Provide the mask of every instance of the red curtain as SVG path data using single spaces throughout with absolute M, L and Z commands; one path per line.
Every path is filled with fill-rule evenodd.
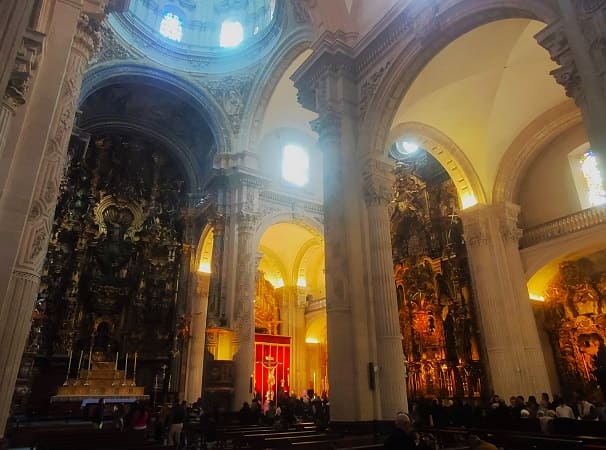
M 274 399 L 289 395 L 291 351 L 291 338 L 286 336 L 255 334 L 255 361 L 254 382 L 255 396 L 263 401 Z

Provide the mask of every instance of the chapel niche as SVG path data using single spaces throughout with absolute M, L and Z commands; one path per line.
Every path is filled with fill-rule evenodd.
M 562 261 L 555 276 L 550 280 L 544 293 L 544 303 L 536 305 L 539 313 L 539 322 L 543 324 L 550 339 L 563 392 L 581 392 L 586 395 L 596 392 L 595 358 L 600 345 L 606 341 L 606 251 L 601 251 L 580 259 Z
M 479 396 L 482 389 L 482 369 L 477 342 L 478 336 L 475 319 L 470 276 L 459 211 L 460 207 L 455 185 L 438 161 L 423 150 L 398 162 L 395 169 L 396 179 L 391 220 L 392 246 L 400 325 L 403 337 L 402 346 L 407 365 L 408 396 L 414 399 L 422 397 L 466 397 Z
M 180 209 L 184 204 L 184 190 L 183 176 L 164 150 L 152 142 L 129 135 L 97 133 L 84 139 L 71 138 L 67 167 L 56 211 L 38 298 L 37 313 L 30 335 L 28 350 L 35 353 L 39 361 L 64 360 L 69 351 L 73 351 L 72 377 L 79 354 L 92 352 L 93 361 L 114 361 L 118 352 L 122 360 L 126 352 L 139 355 L 138 378 L 144 382 L 153 379 L 152 371 L 168 363 L 176 326 L 175 311 L 178 290 L 183 232 L 180 220 Z M 41 376 L 49 375 L 49 370 L 66 370 L 63 364 L 52 364 L 41 372 Z M 47 386 L 37 393 L 45 396 L 53 387 Z M 146 372 L 147 363 L 154 365 Z

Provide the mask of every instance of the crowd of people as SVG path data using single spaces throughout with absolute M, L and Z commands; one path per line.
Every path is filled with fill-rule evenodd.
M 478 397 L 471 400 L 465 399 L 431 399 L 421 398 L 413 402 L 410 409 L 413 420 L 422 426 L 433 426 L 437 427 L 450 426 L 473 426 L 474 422 L 480 421 L 484 418 L 542 418 L 546 420 L 554 418 L 565 418 L 579 420 L 595 420 L 606 421 L 606 408 L 604 402 L 597 396 L 584 396 L 579 393 L 574 393 L 565 397 L 556 395 L 552 400 L 548 393 L 543 393 L 538 401 L 535 396 L 530 396 L 526 399 L 522 396 L 510 396 L 508 403 L 496 394 L 489 401 L 484 403 Z

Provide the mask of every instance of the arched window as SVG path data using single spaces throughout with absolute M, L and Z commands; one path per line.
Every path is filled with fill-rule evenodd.
M 231 21 L 227 20 L 222 23 L 220 35 L 220 46 L 226 48 L 235 47 L 239 45 L 243 40 L 244 36 L 244 31 L 242 25 L 239 21 Z
M 597 206 L 606 203 L 606 193 L 604 190 L 603 179 L 598 167 L 597 159 L 591 150 L 589 150 L 583 154 L 579 161 L 586 187 L 586 192 L 590 206 Z
M 183 31 L 182 22 L 181 18 L 177 15 L 171 12 L 167 12 L 162 19 L 160 26 L 159 31 L 161 35 L 167 38 L 175 41 L 180 42 L 183 36 Z
M 583 209 L 604 204 L 606 203 L 606 193 L 604 189 L 604 180 L 603 176 L 600 172 L 597 158 L 589 147 L 589 144 L 585 144 L 572 151 L 568 156 L 579 200 Z
M 303 186 L 307 184 L 309 180 L 309 156 L 307 151 L 299 146 L 290 144 L 283 147 L 282 162 L 282 176 L 284 180 L 298 186 Z

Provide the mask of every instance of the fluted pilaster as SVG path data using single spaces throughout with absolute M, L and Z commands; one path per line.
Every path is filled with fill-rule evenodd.
M 541 392 L 550 392 L 550 388 L 546 365 L 529 299 L 518 246 L 521 231 L 517 227 L 518 206 L 512 204 L 489 205 L 480 205 L 464 210 L 461 214 L 476 295 L 477 308 L 488 364 L 490 382 L 495 392 L 502 396 L 517 395 L 536 395 Z
M 212 266 L 210 282 L 210 288 L 208 302 L 208 326 L 213 327 L 217 327 L 221 326 L 221 318 L 225 313 L 223 301 L 222 283 L 223 281 L 223 262 L 224 246 L 225 224 L 224 216 L 218 215 L 212 220 L 213 230 L 213 241 L 211 262 Z
M 407 398 L 404 359 L 395 285 L 393 271 L 393 264 L 388 206 L 393 197 L 394 178 L 390 165 L 379 161 L 366 161 L 364 168 L 364 182 L 365 198 L 368 212 L 371 277 L 377 347 L 378 385 L 380 391 L 381 417 L 386 420 L 395 416 L 397 412 L 407 410 Z

